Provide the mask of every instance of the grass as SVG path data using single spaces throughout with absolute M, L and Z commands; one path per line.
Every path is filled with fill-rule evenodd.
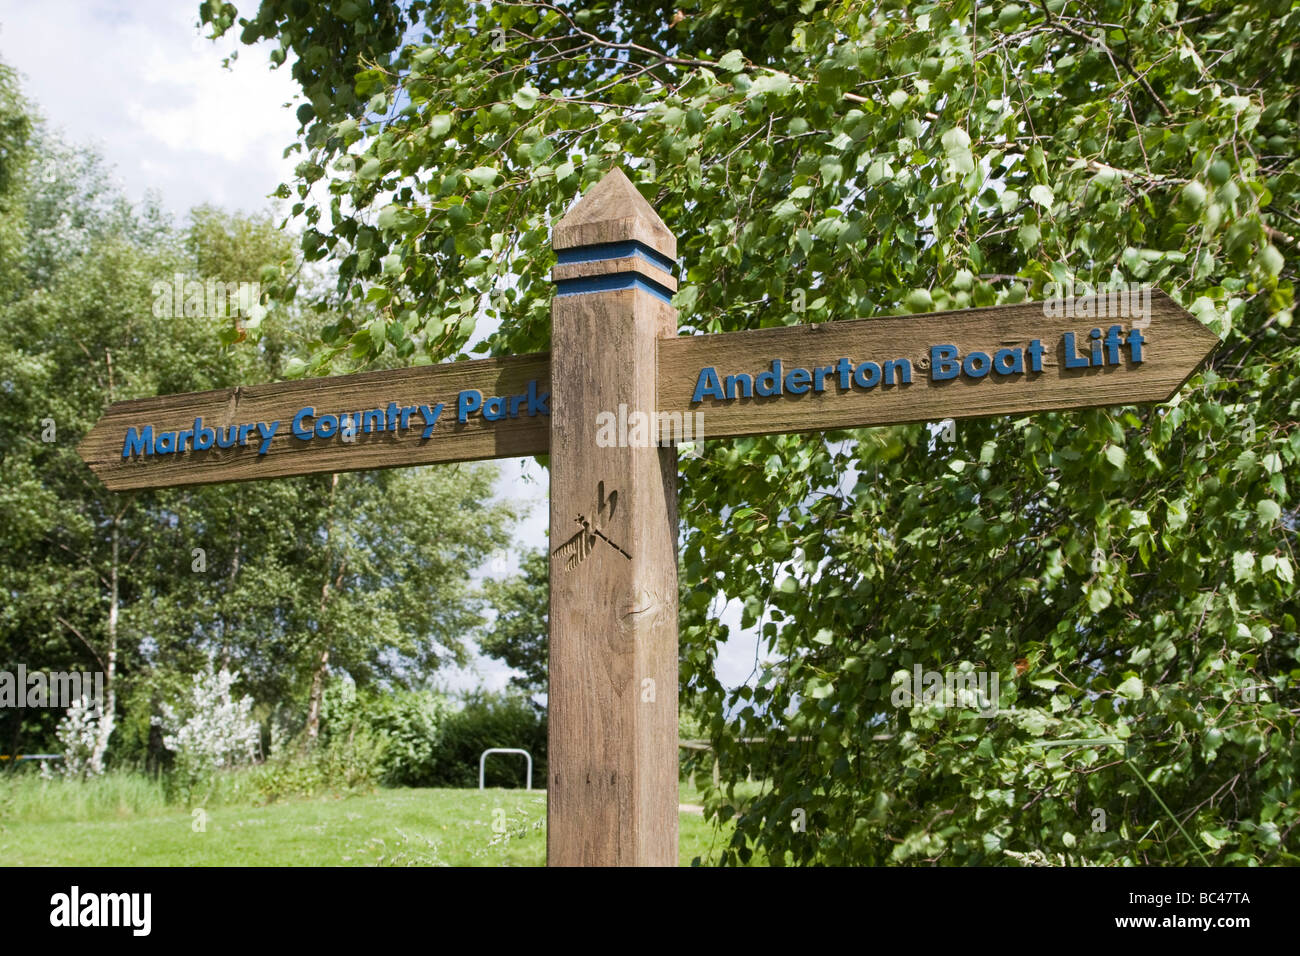
M 204 808 L 206 830 L 196 833 L 197 818 L 190 809 L 166 805 L 160 784 L 138 775 L 119 774 L 84 783 L 35 780 L 0 781 L 0 861 L 13 866 L 347 866 L 386 865 L 529 866 L 545 863 L 545 792 L 516 790 L 386 789 L 356 795 L 286 801 L 263 806 L 231 804 Z M 707 865 L 730 837 L 730 825 L 718 831 L 697 812 L 680 812 L 680 860 L 687 866 L 698 856 Z M 702 804 L 701 793 L 683 783 L 681 803 Z

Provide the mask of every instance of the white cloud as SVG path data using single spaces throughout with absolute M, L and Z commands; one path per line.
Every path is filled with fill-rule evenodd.
M 197 0 L 142 0 L 119 4 L 81 0 L 70 3 L 30 3 L 8 6 L 0 14 L 0 59 L 24 74 L 24 91 L 47 119 L 69 142 L 95 145 L 112 165 L 130 198 L 139 200 L 148 189 L 157 190 L 165 206 L 179 215 L 202 202 L 250 212 L 269 207 L 268 194 L 291 174 L 295 161 L 281 154 L 294 139 L 297 123 L 289 104 L 297 91 L 287 68 L 271 71 L 267 61 L 270 45 L 242 49 L 231 70 L 222 69 L 222 59 L 239 45 L 234 34 L 215 42 L 205 39 L 197 25 Z

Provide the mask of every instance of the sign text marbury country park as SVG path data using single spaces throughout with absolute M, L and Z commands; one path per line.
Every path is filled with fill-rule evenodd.
M 549 454 L 551 473 L 551 561 L 548 822 L 549 864 L 675 864 L 677 857 L 677 466 L 675 450 L 652 441 L 608 441 L 615 416 L 624 435 L 629 418 L 655 422 L 654 435 L 682 435 L 681 423 L 702 422 L 692 437 L 714 439 L 1157 402 L 1169 400 L 1218 345 L 1218 338 L 1160 291 L 1143 295 L 1140 310 L 1125 296 L 1085 297 L 1064 310 L 1039 301 L 968 310 L 686 336 L 676 334 L 676 239 L 623 173 L 614 168 L 555 225 L 551 352 L 116 402 L 86 436 L 78 451 L 110 490 L 129 490 L 435 463 Z

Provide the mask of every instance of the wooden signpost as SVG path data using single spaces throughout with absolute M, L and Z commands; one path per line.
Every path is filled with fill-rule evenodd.
M 1059 303 L 1030 302 L 1010 306 L 686 337 L 677 336 L 675 238 L 623 173 L 616 168 L 595 185 L 553 229 L 556 293 L 552 305 L 552 351 L 541 353 L 114 403 L 85 438 L 78 451 L 109 489 L 127 490 L 542 454 L 551 455 L 548 861 L 551 865 L 674 865 L 677 861 L 677 469 L 675 449 L 653 440 L 700 422 L 708 439 L 1166 401 L 1218 345 L 1218 338 L 1163 294 L 1114 293 Z M 625 427 L 639 413 L 657 428 Z

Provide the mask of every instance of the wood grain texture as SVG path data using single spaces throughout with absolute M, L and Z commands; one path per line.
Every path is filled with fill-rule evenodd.
M 1218 345 L 1217 337 L 1162 293 L 1155 292 L 1145 328 L 1142 363 L 1073 370 L 1064 368 L 1059 343 L 1063 332 L 1074 331 L 1084 352 L 1090 328 L 1132 324 L 1128 319 L 1046 318 L 1042 303 L 663 339 L 658 346 L 657 410 L 671 413 L 704 412 L 705 438 L 822 430 L 1166 401 Z M 551 437 L 545 416 L 523 417 L 490 423 L 475 415 L 464 425 L 454 424 L 454 398 L 463 389 L 477 389 L 485 395 L 521 393 L 529 380 L 550 380 L 550 354 L 535 354 L 143 399 L 114 404 L 81 443 L 78 452 L 110 489 L 121 490 L 251 480 L 304 474 L 547 454 Z M 714 365 L 720 374 L 757 373 L 779 358 L 784 368 L 829 366 L 842 356 L 855 362 L 905 357 L 913 364 L 912 384 L 843 391 L 834 386 L 819 394 L 690 402 L 701 368 Z M 287 431 L 289 418 L 306 403 L 322 413 L 356 411 L 388 404 L 445 403 L 444 413 L 429 440 L 420 439 L 419 430 L 361 434 L 351 443 L 295 440 Z M 133 459 L 121 457 L 127 427 L 152 424 L 157 432 L 190 427 L 197 416 L 212 428 L 279 419 L 283 424 L 265 456 L 253 446 Z M 1045 347 L 1042 373 L 933 382 L 919 365 L 931 344 L 952 343 L 965 353 L 1023 346 L 1036 337 Z
M 1087 354 L 1090 329 L 1118 324 L 1127 330 L 1134 322 L 1126 318 L 1047 318 L 1041 301 L 998 307 L 674 338 L 660 342 L 658 361 L 659 410 L 671 412 L 702 411 L 705 439 L 783 432 L 796 432 L 1132 404 L 1167 401 L 1218 345 L 1218 337 L 1164 294 L 1151 295 L 1149 323 L 1142 329 L 1144 362 L 1080 369 L 1066 369 L 1060 342 L 1063 333 L 1075 332 L 1079 354 Z M 820 393 L 691 402 L 701 368 L 713 365 L 721 375 L 762 372 L 777 358 L 785 369 L 833 366 L 842 356 L 856 362 L 906 358 L 912 363 L 912 384 L 879 385 L 870 389 L 829 387 Z M 1044 347 L 1042 372 L 934 382 L 921 366 L 932 345 L 953 343 L 963 355 L 978 350 L 991 355 L 1003 347 L 1023 347 L 1038 338 Z
M 622 171 L 615 167 L 588 191 L 566 216 L 554 226 L 551 244 L 556 251 L 566 249 L 626 241 L 639 241 L 671 259 L 676 259 L 676 238 L 668 229 L 651 206 Z
M 556 298 L 552 304 L 551 524 L 548 794 L 548 864 L 553 865 L 676 865 L 678 844 L 676 456 L 672 449 L 653 447 L 598 447 L 597 415 L 625 404 L 632 408 L 654 409 L 656 345 L 660 337 L 676 333 L 676 310 L 639 288 Z
M 678 286 L 677 281 L 671 274 L 642 258 L 632 256 L 622 258 L 597 260 L 588 262 L 556 265 L 552 270 L 552 281 L 618 274 L 636 273 L 662 285 L 670 291 L 675 292 Z
M 549 419 L 541 414 L 489 422 L 475 414 L 463 425 L 456 423 L 455 402 L 460 390 L 475 389 L 485 396 L 522 394 L 531 379 L 542 393 L 549 389 L 549 355 L 534 354 L 167 396 L 115 403 L 84 439 L 77 451 L 110 490 L 121 490 L 240 481 L 317 473 L 545 454 L 549 446 Z M 302 441 L 289 434 L 290 420 L 299 408 L 312 404 L 319 414 L 339 414 L 386 406 L 391 402 L 404 405 L 444 403 L 443 411 L 429 439 L 422 439 L 422 428 L 357 434 L 350 444 L 339 439 Z M 123 459 L 123 445 L 128 426 L 153 425 L 155 433 L 192 427 L 197 416 L 212 428 L 251 422 L 282 422 L 265 455 L 259 455 L 256 441 L 245 446 Z

